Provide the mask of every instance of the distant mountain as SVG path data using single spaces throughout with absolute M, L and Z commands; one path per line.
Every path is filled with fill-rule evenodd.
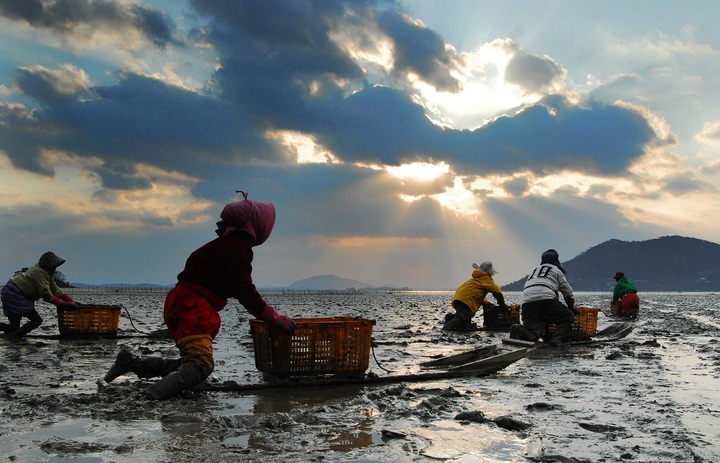
M 315 276 L 299 280 L 283 288 L 285 289 L 304 290 L 336 290 L 359 289 L 364 289 L 375 288 L 374 286 L 357 280 L 342 278 L 335 275 L 325 275 L 321 276 Z
M 568 261 L 561 261 L 567 272 L 567 278 L 575 291 L 612 291 L 615 284 L 613 277 L 620 270 L 638 287 L 638 291 L 660 291 L 675 292 L 720 291 L 720 244 L 694 238 L 677 236 L 667 236 L 645 241 L 633 241 L 629 242 L 613 239 L 591 248 Z M 522 291 L 526 277 L 502 287 L 504 291 Z
M 70 287 L 77 288 L 102 288 L 125 289 L 161 289 L 168 288 L 174 286 L 174 284 L 165 285 L 161 284 L 142 283 L 138 284 L 115 283 L 99 284 L 94 284 L 78 283 L 72 282 L 74 283 L 70 283 Z

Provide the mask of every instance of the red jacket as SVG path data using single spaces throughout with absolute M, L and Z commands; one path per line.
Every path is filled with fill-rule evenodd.
M 221 236 L 199 248 L 188 257 L 184 270 L 178 276 L 178 281 L 201 286 L 212 294 L 202 294 L 217 310 L 221 310 L 227 302 L 227 298 L 235 298 L 242 304 L 249 313 L 256 317 L 265 308 L 266 303 L 253 284 L 251 275 L 253 255 L 253 242 L 251 237 L 241 231 Z

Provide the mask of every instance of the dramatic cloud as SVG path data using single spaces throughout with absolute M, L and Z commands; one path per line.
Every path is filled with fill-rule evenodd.
M 42 29 L 64 36 L 72 36 L 76 38 L 89 35 L 112 35 L 121 42 L 137 34 L 155 45 L 162 47 L 177 41 L 172 37 L 176 26 L 170 17 L 158 10 L 144 6 L 121 1 L 101 0 L 0 0 L 0 14 L 11 19 L 24 22 L 34 28 Z
M 517 52 L 508 63 L 505 72 L 505 78 L 507 82 L 519 86 L 526 93 L 543 94 L 554 90 L 560 83 L 565 74 L 563 68 L 548 57 L 541 58 L 527 54 L 523 52 Z
M 0 218 L 16 242 L 25 227 L 43 227 L 38 214 L 47 215 L 67 246 L 101 241 L 92 233 L 118 237 L 118 249 L 127 250 L 150 238 L 160 258 L 181 266 L 177 251 L 157 245 L 165 236 L 190 248 L 209 238 L 218 209 L 241 189 L 278 206 L 277 251 L 262 249 L 269 257 L 298 256 L 307 271 L 344 273 L 322 265 L 340 265 L 345 254 L 380 267 L 409 262 L 400 273 L 432 279 L 465 276 L 467 269 L 454 271 L 454 263 L 480 253 L 525 268 L 524 253 L 555 246 L 578 251 L 607 238 L 645 237 L 670 230 L 663 225 L 665 203 L 684 210 L 717 192 L 716 152 L 720 133 L 712 108 L 692 93 L 714 85 L 688 75 L 714 63 L 715 49 L 699 40 L 699 33 L 646 33 L 624 43 L 598 29 L 591 34 L 597 46 L 566 51 L 535 31 L 536 42 L 526 43 L 523 34 L 492 35 L 490 27 L 467 49 L 460 49 L 424 20 L 413 17 L 413 4 L 379 0 L 282 0 L 248 1 L 194 0 L 169 4 L 123 0 L 0 0 L 0 19 L 12 44 L 0 87 L 0 168 L 14 179 L 1 186 Z M 702 112 L 694 120 L 665 114 L 684 100 L 664 96 L 677 86 Z M 570 59 L 594 48 L 602 64 Z M 434 267 L 445 252 L 453 270 Z M 354 278 L 378 275 L 368 263 L 363 275 L 342 274 Z M 695 159 L 688 141 L 707 150 Z M 9 251 L 8 262 L 20 259 L 21 249 Z M 589 67 L 594 72 L 579 76 L 575 70 Z M 519 31 L 520 22 L 502 30 Z

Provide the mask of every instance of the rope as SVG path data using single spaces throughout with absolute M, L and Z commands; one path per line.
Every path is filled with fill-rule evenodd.
M 383 370 L 389 373 L 393 372 L 392 371 L 387 369 L 382 366 L 376 356 L 375 352 L 375 348 L 376 344 L 375 340 L 371 338 L 371 349 L 373 357 L 378 367 Z
M 120 304 L 120 307 L 125 310 L 125 312 L 127 315 L 130 321 L 131 325 L 136 332 L 147 335 L 149 335 L 152 333 L 148 333 L 141 331 L 135 327 L 134 323 L 130 314 L 128 310 L 124 305 Z

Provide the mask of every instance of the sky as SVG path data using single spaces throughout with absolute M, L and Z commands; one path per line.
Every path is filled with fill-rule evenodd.
M 172 284 L 190 252 L 212 239 L 221 208 L 247 192 L 249 199 L 275 204 L 278 218 L 269 241 L 254 250 L 253 279 L 257 286 L 285 286 L 303 278 L 331 274 L 372 284 L 427 289 L 453 289 L 470 277 L 473 262 L 493 261 L 499 285 L 522 279 L 539 262 L 542 251 L 554 247 L 564 262 L 607 240 L 639 241 L 676 234 L 720 243 L 720 35 L 717 31 L 720 2 L 698 1 L 611 0 L 603 2 L 568 0 L 526 1 L 448 0 L 242 0 L 0 0 L 0 278 L 35 263 L 49 249 L 67 260 L 60 269 L 70 283 Z

